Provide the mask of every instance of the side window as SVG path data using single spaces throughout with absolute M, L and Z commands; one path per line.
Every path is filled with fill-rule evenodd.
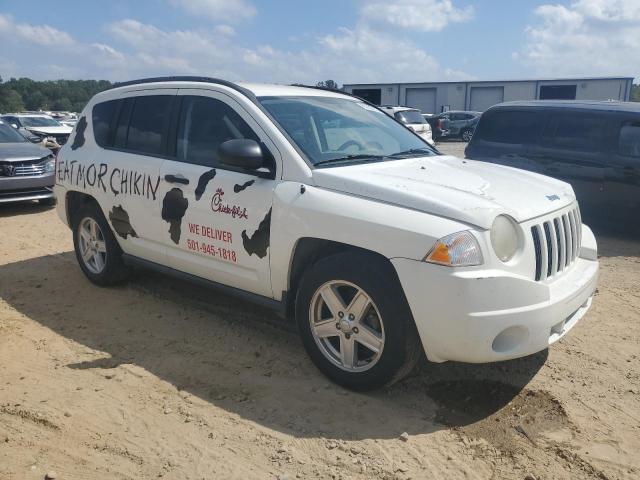
M 129 122 L 133 105 L 135 101 L 135 97 L 131 97 L 123 100 L 122 106 L 119 113 L 118 119 L 115 125 L 114 140 L 113 144 L 115 147 L 124 149 L 126 145 L 127 137 L 129 126 Z
M 575 113 L 571 114 L 562 114 L 553 116 L 543 133 L 542 140 L 543 145 L 573 150 L 580 150 L 584 151 L 595 150 L 600 150 L 605 140 L 605 131 L 606 125 L 603 118 L 585 113 Z
M 112 145 L 113 135 L 113 128 L 114 117 L 117 111 L 120 100 L 113 100 L 94 105 L 92 112 L 92 122 L 95 141 L 100 147 L 108 147 Z
M 177 159 L 184 162 L 208 166 L 214 166 L 218 164 L 217 152 L 219 145 L 228 140 L 235 139 L 252 139 L 259 142 L 259 138 L 239 115 L 225 103 L 213 98 L 197 96 L 184 96 L 183 100 L 179 122 L 177 144 Z
M 625 122 L 622 126 L 619 137 L 619 153 L 622 155 L 638 158 L 640 159 L 640 122 Z
M 131 114 L 125 148 L 132 151 L 152 155 L 159 155 L 164 153 L 166 141 L 166 134 L 169 123 L 172 101 L 176 97 L 167 95 L 152 95 L 150 96 L 142 96 L 136 97 Z
M 492 142 L 510 144 L 530 144 L 536 142 L 541 128 L 541 119 L 539 113 L 532 111 L 514 111 L 498 110 L 484 114 L 478 129 L 474 135 L 474 139 Z

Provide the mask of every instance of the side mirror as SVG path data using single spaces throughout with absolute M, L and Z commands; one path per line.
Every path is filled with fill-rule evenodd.
M 18 125 L 14 123 L 11 124 L 11 125 L 14 129 L 18 129 Z
M 260 144 L 254 140 L 248 139 L 233 139 L 224 142 L 218 146 L 218 158 L 221 165 L 250 170 L 256 170 L 264 166 L 264 155 Z

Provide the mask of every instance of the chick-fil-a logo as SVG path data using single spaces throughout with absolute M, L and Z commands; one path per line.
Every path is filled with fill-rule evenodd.
M 246 208 L 235 205 L 231 206 L 223 203 L 224 191 L 220 188 L 218 188 L 212 198 L 211 207 L 213 211 L 225 214 L 230 215 L 234 218 L 247 219 L 248 217 Z

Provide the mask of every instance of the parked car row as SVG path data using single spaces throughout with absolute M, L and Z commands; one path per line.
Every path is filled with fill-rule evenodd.
M 0 116 L 1 120 L 16 129 L 30 141 L 34 143 L 48 142 L 54 150 L 65 144 L 73 128 L 73 126 L 63 124 L 49 115 L 40 113 L 9 113 Z

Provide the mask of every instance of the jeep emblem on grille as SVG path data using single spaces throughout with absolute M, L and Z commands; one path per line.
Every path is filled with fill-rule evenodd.
M 546 198 L 551 201 L 560 200 L 560 198 L 559 196 L 554 194 L 555 195 L 547 195 Z

